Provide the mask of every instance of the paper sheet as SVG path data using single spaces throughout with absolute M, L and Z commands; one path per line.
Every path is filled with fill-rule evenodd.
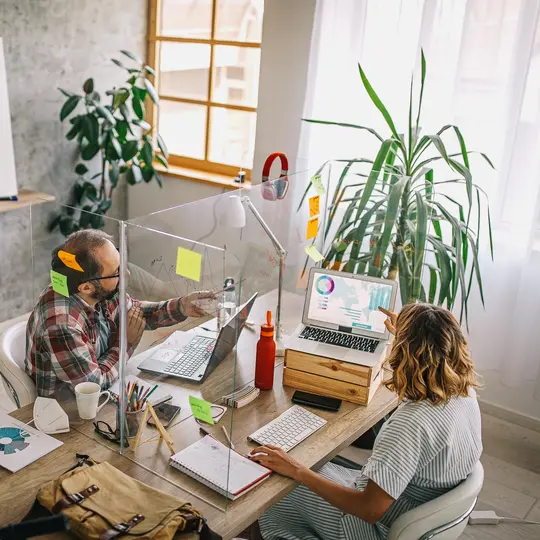
M 51 284 L 54 291 L 66 297 L 69 297 L 69 292 L 67 282 L 67 276 L 59 273 L 53 270 L 50 270 Z
M 318 232 L 318 226 L 319 224 L 318 217 L 314 217 L 308 221 L 306 235 L 306 239 L 308 240 L 316 237 Z
M 198 282 L 200 281 L 202 264 L 202 254 L 183 248 L 179 247 L 177 252 L 176 269 L 176 274 Z

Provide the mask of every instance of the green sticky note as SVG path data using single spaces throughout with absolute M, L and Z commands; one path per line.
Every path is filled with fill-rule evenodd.
M 206 423 L 214 425 L 214 422 L 211 410 L 211 404 L 205 400 L 201 399 L 191 396 L 189 396 L 189 401 L 193 416 L 198 419 Z
M 59 273 L 53 270 L 50 270 L 51 285 L 54 291 L 66 297 L 69 297 L 69 294 L 67 282 L 67 276 Z
M 315 175 L 311 178 L 312 185 L 316 192 L 319 196 L 323 196 L 326 192 L 326 190 L 323 184 L 321 176 L 319 174 Z
M 200 282 L 202 262 L 202 254 L 186 249 L 179 247 L 177 252 L 176 269 L 176 274 L 198 282 Z
M 319 262 L 324 259 L 324 256 L 320 254 L 315 245 L 305 246 L 305 251 L 308 256 L 315 262 Z

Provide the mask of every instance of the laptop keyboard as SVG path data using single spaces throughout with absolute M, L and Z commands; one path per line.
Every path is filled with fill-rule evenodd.
M 164 372 L 185 377 L 190 377 L 204 364 L 210 359 L 215 345 L 216 340 L 212 338 L 207 338 L 198 336 L 191 340 L 184 350 L 181 356 L 167 365 Z
M 368 338 L 356 335 L 319 328 L 306 326 L 298 337 L 302 338 L 328 344 L 361 351 L 365 352 L 374 353 L 380 341 L 375 339 Z

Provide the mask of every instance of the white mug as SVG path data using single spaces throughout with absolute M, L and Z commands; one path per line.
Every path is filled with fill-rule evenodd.
M 111 396 L 108 391 L 101 391 L 101 388 L 99 384 L 91 382 L 83 382 L 75 386 L 75 392 L 78 411 L 80 418 L 85 420 L 94 419 L 99 411 L 109 400 Z M 99 400 L 102 395 L 106 396 L 105 401 L 99 406 Z

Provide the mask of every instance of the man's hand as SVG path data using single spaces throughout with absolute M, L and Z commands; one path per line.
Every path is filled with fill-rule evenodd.
M 215 292 L 209 291 L 198 291 L 190 294 L 182 298 L 180 307 L 182 314 L 187 317 L 201 317 L 206 316 L 209 314 L 206 312 L 197 305 L 197 301 L 205 300 L 214 300 L 217 296 Z
M 384 320 L 384 323 L 389 332 L 394 335 L 396 334 L 396 326 L 397 316 L 395 313 L 385 309 L 379 306 L 378 309 L 383 313 L 389 317 L 389 319 Z
M 298 475 L 301 470 L 305 468 L 277 446 L 267 445 L 255 449 L 250 453 L 249 457 L 253 460 L 281 475 L 289 477 L 295 480 L 298 480 Z
M 145 328 L 146 322 L 142 311 L 138 305 L 133 305 L 133 307 L 128 311 L 127 316 L 127 342 L 129 346 L 136 347 L 140 341 Z

